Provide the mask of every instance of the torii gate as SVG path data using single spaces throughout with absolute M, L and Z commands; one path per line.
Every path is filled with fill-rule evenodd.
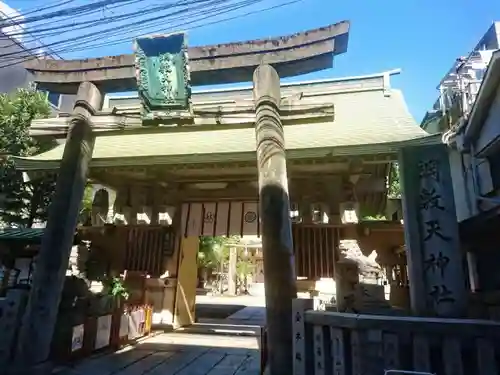
M 79 209 L 82 198 L 95 140 L 89 118 L 101 110 L 105 93 L 137 90 L 136 55 L 123 55 L 102 58 L 64 61 L 48 59 L 29 61 L 25 66 L 33 75 L 38 88 L 66 94 L 77 94 L 71 125 L 67 135 L 63 159 L 60 166 L 57 186 L 51 207 L 30 298 L 19 337 L 16 358 L 17 370 L 24 374 L 35 372 L 34 368 L 47 360 L 57 315 L 59 302 Z M 262 113 L 266 112 L 275 113 L 276 101 L 279 97 L 279 77 L 288 77 L 326 69 L 332 66 L 333 56 L 345 52 L 347 48 L 349 25 L 348 21 L 329 26 L 279 38 L 188 48 L 191 85 L 203 85 L 252 81 L 256 68 L 263 64 L 268 64 L 255 75 L 254 89 L 256 103 Z M 295 280 L 291 266 L 292 274 L 283 281 L 287 284 L 276 287 L 289 291 L 272 304 L 278 309 L 268 312 L 268 323 L 270 327 L 269 347 L 276 352 L 271 358 L 272 374 L 288 374 L 292 366 L 291 342 L 285 343 L 273 334 L 272 326 L 281 327 L 291 320 L 291 310 L 280 308 L 280 304 L 290 305 L 295 289 Z M 282 193 L 267 189 L 271 201 L 278 199 L 280 207 L 268 215 L 269 231 L 263 233 L 264 251 L 266 244 L 288 248 L 276 252 L 274 264 L 279 256 L 292 256 L 290 238 L 280 238 L 280 233 L 270 233 L 290 224 L 288 214 L 288 197 L 277 197 Z M 286 173 L 283 156 L 278 162 L 276 183 L 286 184 Z M 265 130 L 257 135 L 261 144 L 266 142 Z M 278 225 L 274 219 L 284 221 Z M 288 218 L 283 220 L 282 214 Z

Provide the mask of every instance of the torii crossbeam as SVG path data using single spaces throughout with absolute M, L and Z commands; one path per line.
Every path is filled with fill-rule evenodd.
M 250 82 L 255 68 L 262 63 L 270 64 L 275 68 L 281 78 L 290 77 L 322 70 L 332 67 L 333 56 L 346 52 L 348 42 L 349 22 L 345 21 L 331 25 L 286 36 L 241 42 L 194 47 L 188 48 L 188 52 L 191 75 L 191 85 L 200 85 L 223 84 L 241 82 Z M 33 59 L 24 64 L 26 69 L 32 73 L 39 88 L 64 94 L 76 94 L 81 82 L 94 82 L 104 93 L 121 92 L 137 90 L 134 54 L 126 54 L 117 56 L 75 60 Z

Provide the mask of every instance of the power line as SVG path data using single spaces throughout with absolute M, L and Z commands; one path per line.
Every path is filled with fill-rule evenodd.
M 49 3 L 42 7 L 30 9 L 28 7 L 28 10 L 21 12 L 23 13 L 16 17 L 13 17 L 14 19 L 19 18 L 20 20 L 26 16 L 26 15 L 33 14 L 39 12 L 56 8 L 69 4 L 76 1 L 77 0 L 69 0 L 59 1 L 61 0 L 50 3 Z
M 16 44 L 20 47 L 27 52 L 29 52 L 23 44 L 22 42 L 17 42 L 15 38 L 16 37 L 12 38 L 8 38 L 10 39 Z M 13 18 L 3 12 L 1 11 L 0 10 L 0 15 L 7 19 L 10 19 Z M 41 43 L 43 48 L 43 43 L 40 39 L 35 37 L 35 39 L 36 41 Z M 52 52 L 55 56 L 61 58 L 62 60 L 62 57 L 57 54 L 58 53 L 52 51 Z M 29 31 L 26 31 L 23 26 L 17 26 L 23 29 L 26 33 L 29 33 Z M 4 34 L 8 37 L 9 37 L 13 36 L 9 33 Z M 70 0 L 72 1 L 74 0 Z
M 304 0 L 292 0 L 287 2 L 270 7 L 265 8 L 254 11 L 247 12 L 243 14 L 218 20 L 208 22 L 193 26 L 188 28 L 187 30 L 192 30 L 208 26 L 225 22 L 255 14 L 261 13 L 263 12 L 281 8 L 289 5 L 303 1 Z M 74 52 L 81 51 L 93 48 L 114 46 L 121 44 L 125 42 L 130 41 L 129 37 L 125 38 L 122 38 L 115 41 L 93 44 L 80 48 L 72 48 L 62 49 L 60 53 Z M 172 29 L 178 27 L 182 27 L 199 21 L 207 18 L 205 14 L 197 19 L 185 22 L 172 25 Z M 160 33 L 166 31 L 164 28 L 151 31 L 146 34 Z M 228 12 L 220 12 L 214 16 L 217 16 Z
M 84 40 L 92 39 L 98 36 L 102 38 L 105 35 L 111 33 L 116 32 L 116 26 L 105 29 L 96 31 L 90 33 L 61 40 L 60 40 L 46 44 L 46 47 L 51 47 L 63 45 L 72 42 L 82 43 Z M 212 5 L 219 3 L 223 4 L 228 2 L 228 0 L 194 0 L 196 1 L 191 1 L 189 5 L 193 3 L 204 2 L 209 3 L 206 5 Z M 145 20 L 139 20 L 131 23 L 127 23 L 126 27 L 122 28 L 121 32 L 125 29 L 135 26 L 144 26 Z M 159 16 L 147 19 L 147 22 L 150 22 L 164 19 L 170 16 L 173 13 L 169 13 L 165 15 L 163 14 Z M 265 0 L 245 0 L 241 1 L 249 5 L 254 4 Z M 7 57 L 17 54 L 14 52 L 5 54 L 1 54 L 0 57 Z M 184 9 L 177 12 L 174 12 L 174 14 L 178 13 L 189 12 L 189 10 Z M 122 1 L 120 0 L 114 0 L 117 1 Z
M 36 16 L 27 17 L 27 18 L 20 16 L 18 21 L 9 22 L 2 25 L 4 27 L 10 27 L 14 26 L 25 25 L 36 22 L 41 21 L 47 21 L 56 18 L 67 16 L 72 16 L 81 15 L 86 13 L 98 11 L 105 6 L 110 5 L 130 2 L 134 0 L 100 0 L 93 3 L 74 7 L 67 8 L 43 14 Z
M 58 45 L 57 53 L 81 51 L 93 48 L 109 46 L 120 44 L 130 40 L 131 36 L 102 43 L 102 36 L 111 33 L 115 30 L 115 34 L 107 37 L 112 39 L 124 34 L 124 31 L 128 29 L 128 32 L 138 29 L 144 32 L 144 21 L 140 20 L 123 28 L 120 32 L 116 33 L 115 28 L 108 29 L 52 43 L 47 46 Z M 190 7 L 191 10 L 200 9 L 196 14 L 201 14 L 201 16 L 193 20 L 183 16 L 184 13 L 189 13 L 189 11 L 183 10 L 152 18 L 148 23 L 153 20 L 160 20 L 148 27 L 152 27 L 160 24 L 164 26 L 159 30 L 150 31 L 147 33 L 156 33 L 165 32 L 165 19 L 175 14 L 179 14 L 179 17 L 173 18 L 181 21 L 183 18 L 185 21 L 170 26 L 168 31 L 178 27 L 184 26 L 199 22 L 209 16 L 214 17 L 231 12 L 238 9 L 264 1 L 265 0 L 245 0 L 235 4 L 230 8 L 213 7 L 214 2 L 224 5 L 228 0 L 210 0 L 206 6 L 213 6 L 208 12 L 204 11 L 203 5 L 196 7 Z M 234 16 L 195 25 L 187 29 L 191 30 L 240 18 L 250 15 L 280 8 L 303 0 L 293 0 L 284 3 Z M 1 56 L 10 62 L 7 64 L 2 64 L 1 68 L 19 64 L 37 58 L 32 56 L 22 56 L 11 54 L 5 54 Z M 101 36 L 99 43 L 95 43 L 95 35 Z M 208 0 L 197 0 L 202 3 Z M 195 3 L 190 1 L 187 5 Z
M 193 14 L 189 14 L 189 18 L 195 15 L 201 15 L 201 19 L 205 19 L 209 17 L 212 17 L 239 9 L 250 5 L 254 5 L 265 0 L 243 0 L 237 3 L 230 8 L 224 7 L 226 1 L 222 0 L 213 0 L 205 6 L 190 7 L 190 10 L 196 9 L 200 9 L 199 11 Z M 149 32 L 145 32 L 146 28 L 144 26 L 143 22 L 139 21 L 135 24 L 129 24 L 127 27 L 127 33 L 137 29 L 142 31 L 141 35 L 152 33 L 157 33 L 165 30 L 165 16 L 158 16 L 160 17 L 155 17 L 149 20 L 150 21 L 160 20 L 160 21 L 148 26 L 149 28 L 156 25 L 163 25 L 162 31 L 156 30 Z M 173 13 L 169 13 L 169 17 L 174 14 L 180 14 L 180 16 L 170 19 L 169 23 L 176 20 L 186 20 L 186 21 L 172 25 L 168 28 L 173 29 L 186 26 L 194 22 L 199 20 L 199 18 L 194 21 L 189 19 L 183 15 L 183 11 Z M 94 42 L 96 41 L 92 38 L 85 38 L 88 42 L 80 41 L 71 45 L 61 48 L 65 51 L 74 46 L 79 46 Z M 114 29 L 104 34 L 111 34 L 110 38 L 118 37 L 125 34 L 123 31 L 119 33 L 114 33 Z M 131 36 L 127 36 L 121 40 L 130 40 Z M 208 11 L 204 8 L 210 7 Z M 105 42 L 104 45 L 108 45 Z
M 126 20 L 132 17 L 136 18 L 139 16 L 143 16 L 148 13 L 154 12 L 171 7 L 163 5 L 138 12 L 134 12 L 106 18 L 98 20 L 94 20 L 55 26 L 51 22 L 51 27 L 44 29 L 45 34 L 40 35 L 39 30 L 35 30 L 31 31 L 32 35 L 35 31 L 38 36 L 59 35 L 63 34 L 66 27 L 72 31 L 79 30 L 106 23 L 107 24 L 121 20 Z M 118 34 L 113 28 L 99 31 L 100 40 L 105 34 L 108 38 L 116 38 L 117 36 L 124 35 L 126 31 L 130 32 L 133 30 L 140 30 L 145 28 L 145 26 L 152 27 L 158 25 L 164 25 L 164 19 L 168 18 L 172 19 L 173 14 L 192 13 L 192 8 L 183 11 L 166 14 L 163 16 L 141 20 L 135 23 L 115 27 L 120 29 Z M 94 38 L 95 34 L 78 36 L 78 40 L 75 38 L 67 38 L 64 40 L 55 42 L 58 47 L 58 52 L 61 53 L 68 49 L 72 51 L 76 50 L 74 45 L 82 46 L 91 42 L 95 42 Z M 157 19 L 161 21 L 154 23 L 153 21 Z M 8 57 L 8 54 L 4 54 L 3 57 Z M 192 5 L 190 4 L 184 2 L 184 5 Z M 108 36 L 114 32 L 116 35 Z M 54 30 L 56 29 L 62 29 L 62 31 Z M 80 25 L 79 28 L 74 26 Z M 51 42 L 50 46 L 54 46 Z M 218 12 L 221 13 L 228 13 L 226 12 Z M 239 6 L 235 8 L 241 8 Z M 193 22 L 189 22 L 191 25 Z M 116 42 L 112 44 L 118 44 Z
M 4 37 L 0 37 L 0 39 L 13 39 L 10 37 L 19 36 L 27 37 L 26 35 L 31 36 L 32 40 L 40 42 L 39 38 L 32 35 L 37 31 L 26 30 L 25 25 L 31 21 L 41 19 L 43 20 L 50 19 L 55 16 L 61 16 L 65 14 L 72 15 L 81 13 L 85 11 L 89 14 L 99 11 L 103 4 L 106 5 L 111 3 L 122 2 L 134 3 L 141 0 L 106 0 L 91 4 L 88 4 L 84 6 L 68 8 L 47 14 L 43 14 L 40 16 L 28 18 L 24 17 L 29 13 L 35 13 L 41 10 L 46 10 L 52 8 L 56 8 L 73 2 L 77 0 L 65 0 L 63 1 L 59 1 L 52 5 L 39 8 L 33 10 L 15 17 L 7 17 L 12 21 L 7 23 L 3 22 L 3 27 L 19 27 L 23 29 L 23 31 L 18 33 L 9 33 L 9 35 Z M 52 26 L 61 21 L 53 20 L 45 23 Z M 0 49 L 10 48 L 17 43 L 13 43 L 0 47 Z M 23 49 L 28 50 L 24 46 Z M 117 6 L 116 4 L 113 8 Z
M 111 17 L 106 17 L 96 20 L 90 20 L 68 23 L 54 27 L 52 23 L 48 23 L 50 26 L 43 28 L 31 30 L 31 33 L 35 33 L 44 37 L 57 35 L 61 35 L 61 30 L 68 29 L 71 31 L 79 30 L 102 24 L 107 24 L 121 20 L 125 20 L 130 18 L 134 18 L 161 10 L 170 9 L 179 5 L 185 1 L 185 0 L 172 4 L 163 5 L 146 9 L 138 12 L 135 10 L 131 12 Z M 140 2 L 144 0 L 130 0 L 133 3 Z M 82 27 L 74 27 L 76 26 L 84 26 Z M 195 4 L 198 1 L 194 1 Z
M 83 26 L 75 29 L 77 30 L 89 28 L 98 24 L 110 24 L 118 20 L 125 21 L 132 18 L 136 19 L 141 16 L 154 12 L 156 12 L 163 10 L 167 10 L 170 12 L 163 15 L 163 17 L 169 17 L 174 14 L 178 14 L 180 11 L 171 12 L 172 8 L 180 6 L 185 6 L 185 10 L 181 10 L 186 13 L 190 10 L 190 6 L 197 3 L 210 2 L 209 0 L 182 0 L 175 3 L 170 3 L 149 9 L 143 10 L 138 12 L 136 11 L 122 15 L 115 16 L 100 20 L 83 21 Z M 143 25 L 149 23 L 153 20 L 161 18 L 162 16 L 158 17 L 140 20 L 132 24 L 139 24 Z M 55 45 L 62 44 L 68 41 L 72 41 L 76 38 L 67 38 L 64 40 L 57 41 Z M 122 27 L 119 28 L 124 29 L 130 28 L 130 22 Z M 113 28 L 106 30 L 100 30 L 99 33 L 112 31 L 115 29 Z M 85 38 L 89 35 L 81 35 L 77 38 Z M 141 0 L 133 0 L 134 3 Z M 57 36 L 63 33 L 57 32 Z M 227 2 L 230 0 L 223 0 Z

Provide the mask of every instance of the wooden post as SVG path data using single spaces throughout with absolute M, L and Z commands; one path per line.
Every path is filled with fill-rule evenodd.
M 238 255 L 237 252 L 237 248 L 231 246 L 229 256 L 228 281 L 228 294 L 234 297 L 237 293 L 236 287 L 237 279 L 237 259 Z
M 299 203 L 300 216 L 301 216 L 303 225 L 304 224 L 312 224 L 313 220 L 311 206 L 312 208 L 312 205 L 309 199 L 303 198 Z
M 20 333 L 15 357 L 14 370 L 16 374 L 32 374 L 37 373 L 36 367 L 48 360 L 55 326 L 57 321 L 58 309 L 79 213 L 84 192 L 89 164 L 91 159 L 95 140 L 88 118 L 102 108 L 103 95 L 93 83 L 85 82 L 80 85 L 62 160 L 60 166 L 56 190 L 52 203 L 49 210 L 49 215 L 37 264 L 29 300 Z
M 311 354 L 313 345 L 312 338 L 306 329 L 305 318 L 305 312 L 308 310 L 313 310 L 314 300 L 312 299 L 293 299 L 292 306 L 293 342 L 293 375 L 309 375 L 313 366 L 311 362 L 312 358 Z
M 108 194 L 108 211 L 107 213 L 106 222 L 109 223 L 113 224 L 116 212 L 116 205 L 115 207 L 117 195 L 117 191 L 110 188 L 107 188 Z
M 270 65 L 260 65 L 253 74 L 253 92 L 256 111 L 256 125 L 257 159 L 259 174 L 259 184 L 260 206 L 264 267 L 269 358 L 269 369 L 271 375 L 288 375 L 293 367 L 292 301 L 296 296 L 296 283 L 292 237 L 284 139 L 284 133 L 279 114 L 280 97 L 280 83 L 278 73 Z
M 150 192 L 150 196 L 148 200 L 150 202 L 151 206 L 151 210 L 150 225 L 158 225 L 160 222 L 161 197 L 161 194 L 158 186 L 153 186 L 153 187 Z

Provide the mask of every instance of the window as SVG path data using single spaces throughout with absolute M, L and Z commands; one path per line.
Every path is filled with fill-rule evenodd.
M 60 104 L 60 102 L 61 94 L 52 92 L 48 92 L 48 93 L 47 97 L 49 102 L 57 108 L 59 108 Z
M 59 109 L 60 105 L 61 94 L 44 90 L 42 90 L 40 91 L 44 93 L 47 95 L 47 99 L 51 105 L 52 104 L 55 107 Z

